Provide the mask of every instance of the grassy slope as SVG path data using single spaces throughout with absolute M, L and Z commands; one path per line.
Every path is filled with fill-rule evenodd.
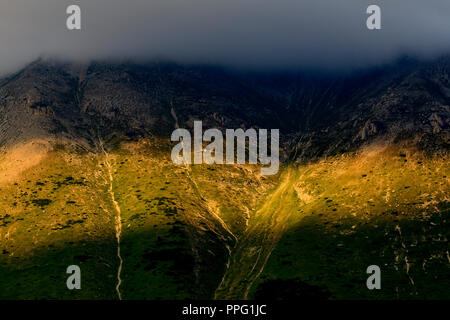
M 357 156 L 343 156 L 307 165 L 285 167 L 279 177 L 261 177 L 256 166 L 174 166 L 170 160 L 170 143 L 149 140 L 129 144 L 108 151 L 113 171 L 113 190 L 122 214 L 122 238 L 121 249 L 123 261 L 121 293 L 124 299 L 156 299 L 269 297 L 274 298 L 312 297 L 351 298 L 449 298 L 448 218 L 449 170 L 446 159 L 429 159 L 411 151 L 369 149 Z M 114 221 L 116 213 L 107 190 L 109 186 L 103 154 L 77 154 L 60 148 L 52 152 L 37 166 L 27 169 L 15 180 L 0 185 L 0 271 L 4 276 L 0 278 L 0 298 L 114 299 L 118 263 Z M 82 291 L 67 291 L 65 270 L 69 264 L 79 264 L 82 270 Z M 370 291 L 365 288 L 366 267 L 377 263 L 382 269 L 382 291 Z M 8 164 L 1 162 L 4 171 Z
M 155 299 L 212 298 L 228 260 L 229 250 L 234 245 L 236 237 L 246 229 L 246 218 L 257 199 L 262 196 L 271 181 L 261 181 L 258 168 L 251 166 L 174 166 L 169 157 L 170 149 L 164 148 L 170 144 L 154 142 L 129 144 L 111 154 L 115 156 L 116 178 L 115 191 L 122 210 L 123 236 L 122 250 L 124 259 L 123 280 L 123 296 L 129 299 Z
M 106 196 L 106 187 L 98 157 L 94 155 L 76 155 L 60 150 L 50 152 L 40 164 L 26 170 L 13 182 L 0 185 L 0 271 L 2 275 L 0 279 L 0 298 L 9 299 L 18 299 L 43 298 L 47 299 L 82 298 L 105 299 L 114 298 L 113 278 L 116 267 L 112 213 L 110 204 Z M 72 264 L 80 265 L 82 274 L 82 291 L 68 291 L 66 285 L 66 268 Z
M 124 299 L 161 299 L 212 298 L 220 281 L 236 238 L 246 227 L 246 221 L 252 207 L 273 182 L 261 177 L 256 166 L 174 166 L 170 159 L 170 143 L 152 140 L 137 143 L 125 143 L 119 148 L 107 150 L 112 169 L 114 195 L 121 209 L 122 221 L 121 254 L 123 261 L 121 293 Z M 115 222 L 116 213 L 108 190 L 110 182 L 103 152 L 75 154 L 61 146 L 58 150 L 52 151 L 36 165 L 20 173 L 14 180 L 3 183 L 0 187 L 0 271 L 9 276 L 0 278 L 1 298 L 92 299 L 117 299 L 115 288 L 119 260 L 116 255 Z M 80 265 L 82 273 L 82 291 L 69 291 L 66 287 L 66 267 L 72 264 Z M 8 170 L 10 163 L 7 156 L 1 163 L 2 170 Z
M 448 158 L 428 159 L 412 151 L 371 148 L 356 156 L 343 156 L 296 168 L 298 174 L 291 181 L 301 203 L 286 227 L 286 231 L 270 258 L 257 284 L 252 287 L 251 297 L 290 299 L 300 298 L 366 299 L 450 298 L 450 260 L 448 248 L 449 229 L 449 173 Z M 373 264 L 380 266 L 382 271 L 382 290 L 367 290 L 365 283 L 368 276 L 365 272 L 367 267 Z

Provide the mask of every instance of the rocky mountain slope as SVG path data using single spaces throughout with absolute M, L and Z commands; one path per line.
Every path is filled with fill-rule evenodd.
M 450 58 L 425 63 L 406 60 L 390 66 L 351 76 L 312 76 L 290 73 L 282 74 L 234 72 L 212 67 L 159 64 L 148 65 L 95 63 L 79 66 L 55 62 L 37 61 L 15 75 L 2 81 L 0 90 L 2 127 L 2 145 L 40 136 L 48 136 L 91 140 L 98 130 L 105 134 L 117 134 L 130 137 L 143 137 L 154 136 L 167 138 L 172 131 L 174 121 L 170 113 L 171 106 L 176 109 L 181 127 L 192 128 L 194 119 L 202 119 L 205 127 L 226 128 L 280 128 L 283 142 L 288 143 L 293 157 L 307 159 L 346 152 L 378 139 L 393 141 L 412 140 L 423 149 L 448 149 L 450 86 L 449 80 Z
M 450 99 L 450 58 L 429 62 L 402 60 L 392 65 L 358 74 L 333 76 L 292 73 L 244 72 L 204 66 L 184 66 L 166 63 L 146 64 L 94 62 L 86 65 L 39 60 L 0 82 L 0 273 L 11 275 L 0 280 L 0 298 L 168 299 L 201 298 L 333 298 L 449 298 L 448 277 L 450 266 L 448 250 Z M 170 135 L 177 126 L 192 130 L 194 120 L 203 120 L 203 128 L 279 128 L 283 166 L 277 176 L 261 176 L 258 165 L 207 165 L 175 166 L 170 159 Z M 384 291 L 368 291 L 365 286 L 365 268 L 370 264 L 380 264 L 389 284 Z M 82 290 L 68 291 L 65 270 L 71 264 L 80 265 L 83 275 Z

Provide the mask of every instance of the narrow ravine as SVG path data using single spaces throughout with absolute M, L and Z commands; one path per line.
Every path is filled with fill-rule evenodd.
M 295 204 L 298 199 L 293 186 L 296 176 L 292 168 L 288 168 L 283 175 L 281 183 L 266 200 L 260 210 L 251 218 L 244 234 L 238 238 L 229 228 L 219 215 L 214 212 L 208 205 L 197 185 L 191 175 L 189 165 L 186 165 L 187 169 L 187 177 L 193 187 L 194 191 L 204 204 L 205 202 L 206 209 L 221 226 L 224 231 L 234 240 L 234 245 L 232 249 L 226 242 L 225 245 L 228 252 L 228 258 L 223 276 L 214 294 L 214 299 L 247 299 L 253 285 L 262 273 L 269 258 L 277 243 L 283 234 L 293 210 L 288 204 Z M 176 129 L 179 128 L 177 115 L 172 103 L 170 112 L 174 120 Z
M 237 238 L 229 228 L 227 225 L 219 215 L 217 215 L 213 209 L 206 205 L 207 207 L 207 211 L 218 221 L 221 226 L 233 239 L 233 240 L 237 242 L 238 240 Z M 198 197 L 206 203 L 207 203 L 206 199 L 203 197 L 197 184 L 194 180 L 190 174 L 189 166 L 187 165 L 186 164 L 187 170 L 187 177 L 193 187 L 194 191 Z M 178 119 L 175 110 L 171 104 L 171 114 L 174 120 L 175 124 L 175 128 L 177 129 L 179 128 Z
M 197 184 L 191 175 L 190 169 L 189 165 L 185 164 L 186 170 L 186 176 L 198 198 L 202 200 L 203 205 L 202 206 L 213 218 L 220 226 L 226 234 L 225 236 L 219 232 L 212 226 L 206 222 L 207 225 L 210 225 L 211 231 L 218 236 L 219 239 L 222 239 L 223 243 L 228 254 L 228 258 L 225 267 L 224 277 L 220 280 L 219 287 L 221 286 L 225 279 L 225 274 L 227 274 L 231 261 L 232 252 L 237 245 L 239 241 L 237 236 L 233 233 L 229 227 L 221 217 L 216 213 L 214 209 L 209 206 L 207 200 L 203 196 Z M 179 128 L 178 118 L 175 110 L 172 103 L 170 105 L 170 112 L 172 117 L 174 121 L 174 125 L 175 129 Z M 234 243 L 233 249 L 225 240 L 231 238 Z M 209 220 L 205 217 L 202 217 L 206 220 Z M 183 143 L 183 141 L 180 142 Z M 216 298 L 216 296 L 213 297 Z
M 272 194 L 269 195 L 260 209 L 250 218 L 249 225 L 245 233 L 240 239 L 240 241 L 233 250 L 230 264 L 226 271 L 222 281 L 216 291 L 215 298 L 228 300 L 247 299 L 253 285 L 262 273 L 271 254 L 286 228 L 290 217 L 295 210 L 289 205 L 295 205 L 298 199 L 293 186 L 295 179 L 295 175 L 292 169 L 288 168 L 282 176 L 282 181 Z
M 119 300 L 122 300 L 122 296 L 120 290 L 120 286 L 122 282 L 121 277 L 121 273 L 123 264 L 123 260 L 121 256 L 121 249 L 120 251 L 121 239 L 122 226 L 121 217 L 121 211 L 120 207 L 118 203 L 115 199 L 115 195 L 113 191 L 113 184 L 114 180 L 112 170 L 112 166 L 109 160 L 109 155 L 105 150 L 103 145 L 103 141 L 99 138 L 100 146 L 102 151 L 105 156 L 105 161 L 106 167 L 108 172 L 109 184 L 108 192 L 111 198 L 114 208 L 116 212 L 115 223 L 115 232 L 117 243 L 117 256 L 119 260 L 119 266 L 117 272 L 117 279 L 116 290 Z

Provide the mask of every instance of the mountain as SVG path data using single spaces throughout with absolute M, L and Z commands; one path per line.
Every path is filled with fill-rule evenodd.
M 405 59 L 391 65 L 350 75 L 322 75 L 291 72 L 246 72 L 207 66 L 192 66 L 163 63 L 148 64 L 93 62 L 85 65 L 43 60 L 36 61 L 17 73 L 0 81 L 0 272 L 10 275 L 0 280 L 1 298 L 54 299 L 230 299 L 253 298 L 286 299 L 376 299 L 449 298 L 450 259 L 448 251 L 450 99 L 450 58 L 444 57 L 429 63 Z M 280 130 L 282 168 L 277 176 L 261 176 L 259 165 L 174 165 L 171 160 L 171 132 L 178 127 L 192 130 L 194 120 L 202 120 L 204 128 L 233 129 L 263 128 Z M 368 290 L 365 284 L 368 265 L 380 265 L 384 290 Z M 73 264 L 81 266 L 82 290 L 68 290 L 66 268 Z

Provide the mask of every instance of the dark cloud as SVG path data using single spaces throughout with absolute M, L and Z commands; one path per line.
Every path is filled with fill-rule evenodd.
M 404 53 L 428 57 L 450 51 L 450 0 L 388 0 L 384 1 L 356 0 L 136 0 L 0 0 L 0 73 L 8 72 L 40 56 L 56 56 L 64 58 L 82 60 L 86 59 L 123 58 L 143 59 L 162 58 L 184 62 L 207 63 L 253 67 L 305 67 L 331 69 L 363 67 L 383 63 Z M 82 31 L 68 31 L 65 26 L 66 9 L 69 4 L 79 4 L 82 10 Z M 369 31 L 366 27 L 366 8 L 371 4 L 378 4 L 382 10 L 382 31 Z

